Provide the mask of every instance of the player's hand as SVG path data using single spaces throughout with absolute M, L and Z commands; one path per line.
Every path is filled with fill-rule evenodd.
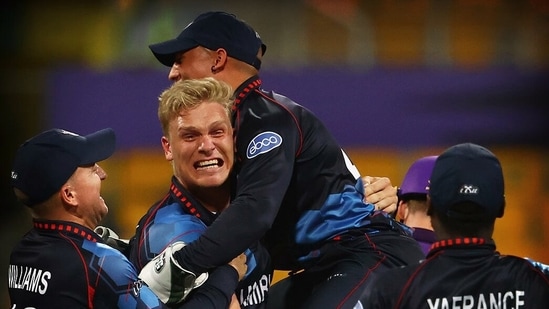
M 247 265 L 246 263 L 247 259 L 246 255 L 243 253 L 233 259 L 229 264 L 230 265 L 238 272 L 239 277 L 239 281 L 243 279 L 247 271 Z
M 103 240 L 106 244 L 121 252 L 126 255 L 130 249 L 129 246 L 129 240 L 125 239 L 121 239 L 116 232 L 109 228 L 104 226 L 98 225 L 94 230 Z
M 142 269 L 138 277 L 153 291 L 162 302 L 168 305 L 172 305 L 182 302 L 190 293 L 194 289 L 202 285 L 208 279 L 208 273 L 201 274 L 197 277 L 194 273 L 181 267 L 173 254 L 187 244 L 181 241 L 176 241 L 168 246 L 159 254 L 147 263 Z
M 229 308 L 227 309 L 240 309 L 241 307 L 239 302 L 238 299 L 237 299 L 235 294 L 233 294 L 231 301 L 230 305 L 229 303 Z
M 365 201 L 368 203 L 374 204 L 376 210 L 382 210 L 388 213 L 393 213 L 397 208 L 398 197 L 397 196 L 397 186 L 393 187 L 389 178 L 387 177 L 380 177 L 364 176 L 362 179 L 364 184 L 365 196 Z

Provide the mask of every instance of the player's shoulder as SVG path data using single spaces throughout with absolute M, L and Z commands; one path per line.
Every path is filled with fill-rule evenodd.
M 513 255 L 502 255 L 500 258 L 500 263 L 506 267 L 513 270 L 518 269 L 517 272 L 522 273 L 530 271 L 534 273 L 539 274 L 540 273 L 549 278 L 549 265 L 540 262 L 527 257 L 526 258 Z
M 165 225 L 171 225 L 180 229 L 183 228 L 195 228 L 204 229 L 207 227 L 202 220 L 196 216 L 188 213 L 183 210 L 181 206 L 177 203 L 172 203 L 161 208 L 156 214 L 154 219 L 154 223 L 156 226 Z
M 183 210 L 181 205 L 176 202 L 162 205 L 156 207 L 155 211 L 150 211 L 144 216 L 140 220 L 140 222 L 148 222 L 149 225 L 153 225 L 157 226 L 162 225 L 170 225 L 177 224 L 199 226 L 204 226 L 204 223 L 198 218 L 194 215 L 188 213 Z
M 544 275 L 549 277 L 549 265 L 545 264 L 527 257 L 524 259 L 535 268 L 533 269 L 535 269 L 543 273 Z
M 100 261 L 97 263 L 112 265 L 117 265 L 117 267 L 124 266 L 132 265 L 124 254 L 118 250 L 102 242 L 85 241 L 82 246 L 84 250 L 88 251 Z
M 207 228 L 205 223 L 195 216 L 177 211 L 179 212 L 170 212 L 166 214 L 159 214 L 150 224 L 146 226 L 147 233 L 145 233 L 147 241 L 150 245 L 152 250 L 158 253 L 166 246 L 176 241 L 182 241 L 186 243 L 189 243 L 197 239 Z
M 306 110 L 303 106 L 297 103 L 287 96 L 273 91 L 260 90 L 258 93 L 249 95 L 243 105 L 244 110 L 249 110 L 253 109 L 254 116 L 260 116 L 257 118 L 264 119 L 289 117 L 288 115 L 296 114 Z

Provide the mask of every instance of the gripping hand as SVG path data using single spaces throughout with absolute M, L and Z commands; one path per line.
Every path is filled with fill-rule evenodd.
M 117 233 L 116 233 L 111 229 L 107 227 L 103 226 L 97 226 L 94 230 L 103 240 L 106 244 L 116 249 L 125 254 L 128 249 L 129 251 L 129 240 L 124 239 L 120 239 Z
M 169 305 L 179 303 L 185 299 L 192 290 L 202 285 L 208 279 L 208 273 L 204 273 L 197 277 L 195 274 L 181 267 L 173 256 L 173 253 L 185 246 L 184 242 L 179 241 L 172 244 L 146 264 L 139 274 L 139 278 L 146 283 L 162 302 Z

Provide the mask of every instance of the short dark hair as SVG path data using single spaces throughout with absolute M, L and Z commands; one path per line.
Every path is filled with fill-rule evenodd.
M 459 212 L 460 216 L 458 217 L 449 217 L 445 211 L 441 211 L 431 205 L 430 205 L 428 213 L 429 215 L 437 218 L 444 227 L 445 231 L 455 237 L 477 237 L 483 235 L 490 235 L 492 234 L 496 218 L 492 216 L 487 216 L 483 208 L 474 202 L 467 201 L 456 204 L 451 207 L 454 211 Z
M 408 194 L 407 194 L 400 196 L 399 200 L 406 202 L 409 202 L 410 200 L 425 201 L 427 200 L 427 194 L 417 193 L 410 193 Z

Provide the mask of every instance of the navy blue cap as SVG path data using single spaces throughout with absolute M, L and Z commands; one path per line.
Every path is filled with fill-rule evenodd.
M 464 202 L 471 202 L 479 206 L 482 212 L 479 216 L 483 217 L 494 218 L 503 216 L 505 203 L 503 171 L 500 162 L 492 152 L 481 146 L 470 143 L 463 143 L 451 147 L 444 151 L 436 160 L 430 180 L 429 194 L 433 208 L 451 218 L 471 218 L 468 214 L 463 213 L 455 206 Z
M 157 59 L 163 64 L 170 67 L 174 64 L 176 58 L 176 54 L 187 51 L 198 46 L 202 46 L 211 50 L 215 50 L 219 48 L 224 48 L 229 56 L 250 64 L 259 70 L 261 65 L 261 60 L 256 56 L 261 46 L 263 55 L 266 50 L 266 45 L 262 42 L 258 33 L 249 25 L 232 14 L 221 12 L 208 12 L 200 15 L 188 25 L 184 29 L 176 38 L 163 42 L 149 45 L 149 47 Z
M 112 129 L 108 128 L 83 136 L 61 129 L 53 129 L 45 131 L 25 141 L 19 148 L 16 153 L 11 173 L 11 182 L 13 187 L 18 189 L 28 196 L 28 200 L 23 202 L 28 206 L 32 206 L 46 200 L 59 190 L 62 186 L 72 175 L 78 167 L 93 164 L 108 158 L 115 152 L 115 134 Z

